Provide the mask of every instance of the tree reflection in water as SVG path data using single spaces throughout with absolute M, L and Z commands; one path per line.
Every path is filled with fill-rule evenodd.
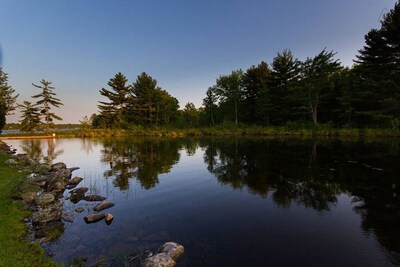
M 328 212 L 337 201 L 337 196 L 342 193 L 354 196 L 354 210 L 361 215 L 363 231 L 368 234 L 374 234 L 384 249 L 389 259 L 396 264 L 400 264 L 400 220 L 399 175 L 400 171 L 398 141 L 378 142 L 365 143 L 361 141 L 349 142 L 322 140 L 273 140 L 218 139 L 214 140 L 204 140 L 201 145 L 205 147 L 204 160 L 210 172 L 215 175 L 221 184 L 228 184 L 235 188 L 248 188 L 249 192 L 259 195 L 264 198 L 272 193 L 272 200 L 280 207 L 289 208 L 292 204 L 301 205 L 312 208 L 319 212 Z
M 53 161 L 55 159 L 65 152 L 64 151 L 63 149 L 56 149 L 57 145 L 57 140 L 55 139 L 48 139 L 44 140 L 34 139 L 25 139 L 21 141 L 22 143 L 21 148 L 23 152 L 27 154 L 30 158 L 35 160 L 40 161 L 43 159 L 44 163 L 51 164 Z M 45 148 L 41 146 L 46 143 Z
M 143 188 L 148 189 L 152 188 L 159 182 L 158 175 L 164 173 L 168 173 L 173 165 L 177 163 L 179 159 L 179 145 L 176 141 L 157 139 L 108 139 L 103 141 L 102 161 L 110 163 L 110 169 L 104 173 L 104 177 L 114 177 L 113 184 L 122 190 L 127 190 L 129 187 L 129 179 L 134 178 L 138 180 Z

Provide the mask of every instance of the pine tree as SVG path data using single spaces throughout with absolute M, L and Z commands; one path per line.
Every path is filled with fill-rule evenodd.
M 271 114 L 274 112 L 274 105 L 271 100 L 270 90 L 269 85 L 271 74 L 271 70 L 266 62 L 262 61 L 259 65 L 250 67 L 246 72 L 243 77 L 243 84 L 244 82 L 243 91 L 243 103 L 244 107 L 242 111 L 243 111 L 243 119 L 248 123 L 263 123 L 269 126 Z
M 40 124 L 40 115 L 39 108 L 36 106 L 32 105 L 32 103 L 27 101 L 24 101 L 22 105 L 18 106 L 22 109 L 21 111 L 22 115 L 21 116 L 22 119 L 20 120 L 21 126 L 20 130 L 23 131 L 31 131 L 36 129 Z
M 397 2 L 394 7 L 386 14 L 381 22 L 381 29 L 373 29 L 365 35 L 365 46 L 360 50 L 355 61 L 357 65 L 355 71 L 359 78 L 360 95 L 363 96 L 364 104 L 356 107 L 355 111 L 357 119 L 361 122 L 369 122 L 381 127 L 390 125 L 390 120 L 396 119 L 400 114 L 400 2 Z
M 108 126 L 112 126 L 121 127 L 127 120 L 127 111 L 130 104 L 132 100 L 132 87 L 127 84 L 128 80 L 123 74 L 119 72 L 114 77 L 109 80 L 108 85 L 112 89 L 110 90 L 103 88 L 100 90 L 100 94 L 108 98 L 109 102 L 99 101 L 100 104 L 98 106 L 100 111 L 100 115 L 107 120 Z
M 275 105 L 277 112 L 272 115 L 272 120 L 277 124 L 284 124 L 290 120 L 296 120 L 296 100 L 292 97 L 293 89 L 298 81 L 299 79 L 301 61 L 295 58 L 290 50 L 285 50 L 282 52 L 277 54 L 272 63 L 272 71 L 270 85 L 271 95 L 272 101 Z
M 157 91 L 161 89 L 157 85 L 157 81 L 148 74 L 144 72 L 139 75 L 134 83 L 132 88 L 134 99 L 133 109 L 136 115 L 136 122 L 143 124 L 153 124 L 156 120 L 156 113 Z
M 209 87 L 206 93 L 206 97 L 203 100 L 203 105 L 205 109 L 205 112 L 208 113 L 209 117 L 210 123 L 212 126 L 215 124 L 215 112 L 217 107 L 217 103 L 218 99 L 215 93 L 215 88 L 213 87 Z
M 39 106 L 40 112 L 44 118 L 46 126 L 46 130 L 49 130 L 53 123 L 53 119 L 60 120 L 63 119 L 51 111 L 52 106 L 58 108 L 63 104 L 60 99 L 56 98 L 56 94 L 52 91 L 56 88 L 51 85 L 52 83 L 43 79 L 40 81 L 41 85 L 37 85 L 32 83 L 33 86 L 41 90 L 42 92 L 31 97 L 39 99 L 35 105 Z

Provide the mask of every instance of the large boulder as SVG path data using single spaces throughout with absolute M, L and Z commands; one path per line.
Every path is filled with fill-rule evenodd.
M 97 212 L 100 211 L 113 207 L 116 204 L 109 202 L 103 202 L 98 204 L 93 208 L 95 212 L 96 210 Z

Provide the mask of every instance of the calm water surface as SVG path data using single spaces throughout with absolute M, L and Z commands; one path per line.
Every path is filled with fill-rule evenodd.
M 278 139 L 274 140 L 260 139 L 138 139 L 129 138 L 100 140 L 78 139 L 32 140 L 6 141 L 22 153 L 27 153 L 44 161 L 64 161 L 69 167 L 78 166 L 82 168 L 72 174 L 85 178 L 80 186 L 90 187 L 90 192 L 105 196 L 117 205 L 105 211 L 114 214 L 114 222 L 107 226 L 103 221 L 87 225 L 82 218 L 90 212 L 95 204 L 84 201 L 74 204 L 65 199 L 65 211 L 73 211 L 78 207 L 86 208 L 84 212 L 76 215 L 73 223 L 65 222 L 65 234 L 57 241 L 44 246 L 57 261 L 66 263 L 76 257 L 87 257 L 89 266 L 99 260 L 115 265 L 129 263 L 133 265 L 132 256 L 144 250 L 155 251 L 164 241 L 175 241 L 185 246 L 185 253 L 177 266 L 387 266 L 400 265 L 400 175 L 400 157 L 399 142 L 392 140 L 365 142 L 361 141 Z

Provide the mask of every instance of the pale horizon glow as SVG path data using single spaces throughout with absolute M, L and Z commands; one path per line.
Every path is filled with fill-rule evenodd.
M 207 88 L 213 85 L 217 77 L 240 68 L 244 70 L 263 61 L 271 64 L 273 57 L 282 50 L 289 48 L 300 61 L 315 55 L 323 49 L 333 50 L 344 66 L 351 66 L 357 52 L 364 44 L 364 36 L 371 28 L 379 28 L 382 15 L 394 6 L 396 0 L 332 1 L 325 0 L 285 1 L 262 0 L 180 1 L 176 0 L 134 1 L 123 0 L 111 1 L 79 0 L 59 1 L 25 1 L 5 0 L 1 2 L 0 17 L 0 65 L 9 76 L 9 82 L 20 95 L 18 102 L 33 101 L 30 97 L 38 92 L 31 84 L 38 84 L 41 79 L 51 81 L 56 88 L 55 92 L 65 105 L 54 111 L 64 119 L 61 123 L 76 123 L 84 117 L 97 112 L 98 101 L 105 100 L 98 91 L 103 87 L 108 89 L 107 82 L 118 72 L 123 72 L 131 85 L 141 72 L 146 72 L 158 81 L 158 85 L 178 99 L 182 109 L 188 101 L 200 107 Z M 16 122 L 20 119 L 17 115 L 7 117 L 7 122 Z

